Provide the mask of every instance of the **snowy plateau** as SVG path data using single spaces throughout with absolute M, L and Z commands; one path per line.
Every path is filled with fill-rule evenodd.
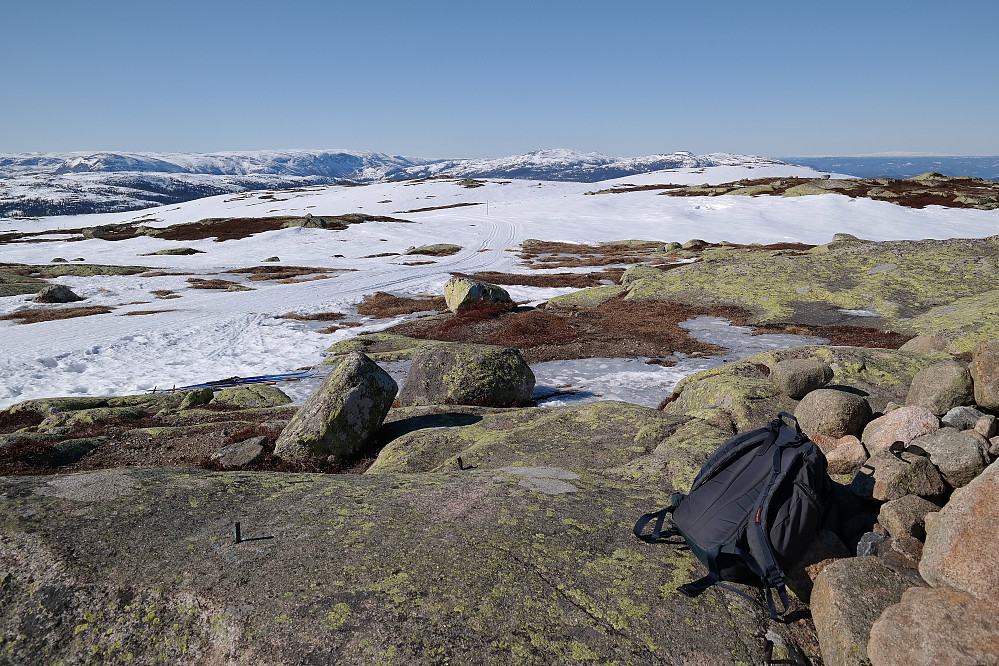
M 839 231 L 874 240 L 991 236 L 999 233 L 997 212 L 932 206 L 914 210 L 883 201 L 841 196 L 769 197 L 670 197 L 640 186 L 715 184 L 747 178 L 824 176 L 813 169 L 745 156 L 673 154 L 624 159 L 562 151 L 544 151 L 498 160 L 421 160 L 361 152 L 275 151 L 205 155 L 156 154 L 0 155 L 0 239 L 33 232 L 32 242 L 0 242 L 0 263 L 48 264 L 56 257 L 88 264 L 146 266 L 150 272 L 131 275 L 63 276 L 50 281 L 71 288 L 89 306 L 107 306 L 107 314 L 26 324 L 0 321 L 0 408 L 31 398 L 68 395 L 123 395 L 229 377 L 289 371 L 321 362 L 326 348 L 338 340 L 386 328 L 414 315 L 383 319 L 357 315 L 356 307 L 376 290 L 403 296 L 438 295 L 453 272 L 546 273 L 525 267 L 516 254 L 527 238 L 588 244 L 625 239 L 683 242 L 691 238 L 742 243 L 826 243 Z M 681 376 L 726 359 L 681 359 L 672 367 L 647 365 L 640 359 L 593 359 L 536 366 L 540 391 L 569 385 L 594 399 L 620 399 L 654 405 L 667 395 Z M 340 230 L 294 227 L 261 232 L 241 239 L 176 241 L 146 235 L 122 240 L 83 238 L 66 230 L 131 223 L 157 229 L 212 218 L 344 215 L 352 212 L 398 220 L 370 221 Z M 709 319 L 688 323 L 693 335 L 718 342 L 736 357 L 761 346 L 789 346 L 803 341 L 755 336 Z M 324 279 L 248 282 L 246 273 L 222 273 L 259 265 L 273 256 L 283 264 L 325 270 Z M 306 315 L 333 311 L 345 313 L 360 325 L 320 334 L 321 323 L 284 318 L 287 313 Z M 202 188 L 214 196 L 150 207 L 155 181 L 168 201 L 173 188 Z M 574 289 L 509 286 L 514 301 L 536 304 Z M 417 261 L 400 253 L 415 246 L 446 242 L 462 247 L 456 254 Z M 252 288 L 245 291 L 189 289 L 191 278 L 224 278 Z M 0 297 L 0 316 L 35 307 L 30 295 Z M 594 197 L 587 193 L 628 184 L 633 192 Z M 199 251 L 186 256 L 149 254 L 182 247 Z M 60 215 L 29 214 L 31 208 L 77 212 Z M 463 179 L 480 178 L 472 188 Z M 83 209 L 113 212 L 79 214 Z

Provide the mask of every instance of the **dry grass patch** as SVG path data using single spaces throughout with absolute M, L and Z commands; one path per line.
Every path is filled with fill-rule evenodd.
M 338 321 L 343 319 L 347 316 L 343 313 L 337 312 L 322 312 L 306 315 L 295 313 L 287 313 L 281 316 L 281 318 L 290 319 L 300 321 L 319 321 L 323 322 L 334 321 Z
M 250 288 L 228 280 L 218 279 L 188 278 L 187 282 L 190 284 L 190 288 L 197 289 L 207 289 L 231 291 L 239 291 L 250 290 Z
M 112 313 L 113 308 L 106 306 L 85 306 L 83 307 L 55 308 L 37 308 L 23 310 L 0 316 L 0 320 L 10 320 L 15 321 L 19 324 L 27 324 L 88 316 L 93 315 Z
M 379 291 L 370 295 L 357 308 L 358 314 L 378 319 L 395 317 L 400 315 L 431 311 L 441 311 L 447 308 L 444 297 L 417 298 L 402 297 Z
M 143 310 L 121 313 L 121 316 L 134 316 L 149 315 L 176 311 L 176 309 L 164 309 L 160 310 Z
M 411 210 L 401 211 L 397 214 L 416 213 L 464 207 L 484 205 L 484 203 L 480 202 L 478 203 L 459 203 L 447 205 L 420 208 Z
M 282 281 L 291 278 L 295 278 L 306 275 L 324 274 L 340 272 L 344 269 L 335 269 L 315 267 L 277 265 L 260 265 L 252 267 L 226 270 L 225 273 L 238 274 L 249 274 L 250 281 L 273 280 Z

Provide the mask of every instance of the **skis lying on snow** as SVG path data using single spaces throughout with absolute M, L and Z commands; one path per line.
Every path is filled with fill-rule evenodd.
M 265 383 L 269 384 L 284 381 L 296 381 L 317 376 L 319 369 L 314 367 L 309 369 L 293 372 L 246 377 L 235 376 L 230 378 L 168 389 L 167 392 L 204 388 L 226 388 L 250 384 Z M 156 393 L 156 387 L 151 392 Z

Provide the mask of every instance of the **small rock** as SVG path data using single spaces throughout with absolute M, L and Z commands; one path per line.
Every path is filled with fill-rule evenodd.
M 877 555 L 889 566 L 917 571 L 922 554 L 923 546 L 922 541 L 912 536 L 902 535 L 888 538 L 879 545 Z
M 886 609 L 872 626 L 866 654 L 873 666 L 937 666 L 943 664 L 950 666 L 973 666 L 994 665 L 999 663 L 999 606 L 994 599 L 975 599 L 962 592 L 944 588 L 912 587 L 904 592 L 901 602 Z
M 76 294 L 66 286 L 62 285 L 50 285 L 45 287 L 36 294 L 33 300 L 40 303 L 64 303 L 80 301 L 84 299 Z
M 955 488 L 963 487 L 984 470 L 987 464 L 985 457 L 987 452 L 976 438 L 953 428 L 943 428 L 936 432 L 913 440 L 910 445 L 919 447 L 928 453 L 931 461 L 938 469 L 950 487 Z
M 999 423 L 993 415 L 984 415 L 974 424 L 974 431 L 986 439 L 990 439 L 999 434 Z
M 877 521 L 882 524 L 892 537 L 909 536 L 921 539 L 925 537 L 925 518 L 926 514 L 940 510 L 938 506 L 917 495 L 907 495 L 898 499 L 889 501 L 882 505 Z
M 243 467 L 252 463 L 262 456 L 265 451 L 264 445 L 268 439 L 263 436 L 252 437 L 252 438 L 231 444 L 213 453 L 211 459 L 218 462 L 223 468 L 230 469 Z
M 939 473 L 929 459 L 910 452 L 904 452 L 898 455 L 886 450 L 873 454 L 853 479 L 850 488 L 858 497 L 883 501 L 890 501 L 912 494 L 924 497 L 932 497 L 942 494 L 946 487 Z
M 955 361 L 944 361 L 930 366 L 918 372 L 913 378 L 905 405 L 926 407 L 936 415 L 943 415 L 954 407 L 974 403 L 974 388 L 967 364 Z
M 848 435 L 859 435 L 871 414 L 871 407 L 864 398 L 849 392 L 833 389 L 817 389 L 807 394 L 796 407 L 794 414 L 804 432 L 808 434 L 820 434 L 839 438 Z
M 864 533 L 858 542 L 856 555 L 860 557 L 877 555 L 880 544 L 888 538 L 884 535 L 872 531 Z
M 827 469 L 830 474 L 846 474 L 855 475 L 868 459 L 867 451 L 858 439 L 852 435 L 838 439 L 835 447 L 826 453 Z
M 960 430 L 969 430 L 974 428 L 978 420 L 984 416 L 982 412 L 970 406 L 958 406 L 948 411 L 941 419 L 942 424 Z
M 701 239 L 695 239 L 691 239 L 681 245 L 682 249 L 687 250 L 691 250 L 700 249 L 707 246 L 709 244 L 707 242 Z
M 917 406 L 906 406 L 893 411 L 868 423 L 863 432 L 862 440 L 869 452 L 873 453 L 890 448 L 894 442 L 899 441 L 906 445 L 917 437 L 934 432 L 939 428 L 939 419 L 928 408 Z
M 783 392 L 791 398 L 799 399 L 809 393 L 826 385 L 833 378 L 833 371 L 828 364 L 814 359 L 789 359 L 775 363 L 769 378 Z
M 277 256 L 272 256 L 261 261 L 266 262 L 279 262 L 281 261 L 279 257 Z
M 981 407 L 990 410 L 999 410 L 999 340 L 993 340 L 979 343 L 974 352 L 971 369 L 973 378 L 975 402 Z
M 838 560 L 831 563 L 816 578 L 811 595 L 810 606 L 824 664 L 828 666 L 853 666 L 864 663 L 867 657 L 867 646 L 872 626 L 886 608 L 899 602 L 910 585 L 908 580 L 875 557 L 859 557 Z
M 214 391 L 209 386 L 204 388 L 187 391 L 185 396 L 179 407 L 182 410 L 210 402 L 214 396 Z
M 50 263 L 67 263 L 67 259 L 60 257 L 56 257 L 51 260 Z

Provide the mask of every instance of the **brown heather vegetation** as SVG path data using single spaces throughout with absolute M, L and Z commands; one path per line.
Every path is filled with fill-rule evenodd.
M 440 311 L 447 309 L 444 297 L 417 298 L 402 297 L 379 291 L 370 295 L 357 308 L 358 314 L 375 318 L 389 318 L 401 315 L 419 312 Z
M 562 287 L 583 288 L 603 285 L 607 279 L 616 284 L 625 270 L 624 268 L 609 268 L 602 271 L 586 273 L 521 274 L 504 273 L 492 271 L 478 272 L 470 275 L 457 272 L 450 273 L 456 277 L 464 277 L 479 280 L 498 285 L 510 285 L 557 288 Z
M 112 313 L 113 308 L 106 306 L 84 306 L 82 307 L 54 308 L 37 308 L 22 310 L 0 316 L 0 320 L 14 320 L 21 324 L 27 324 L 102 314 Z

